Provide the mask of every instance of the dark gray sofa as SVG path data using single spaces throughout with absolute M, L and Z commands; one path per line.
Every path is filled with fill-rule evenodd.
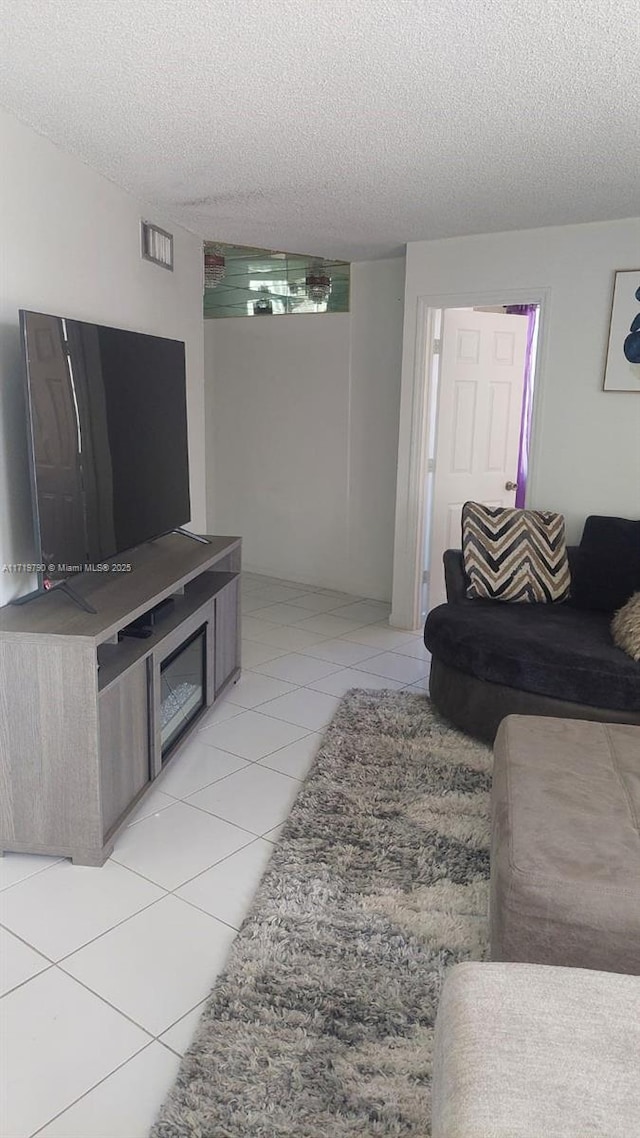
M 447 602 L 428 613 L 424 634 L 425 645 L 432 654 L 430 695 L 439 712 L 466 733 L 492 743 L 501 720 L 508 714 L 543 715 L 634 724 L 640 724 L 640 664 L 614 645 L 610 630 L 612 615 L 640 585 L 640 521 L 592 516 L 587 519 L 580 546 L 568 548 L 573 587 L 569 601 L 556 604 L 514 604 L 467 598 L 462 551 L 450 550 L 444 554 Z

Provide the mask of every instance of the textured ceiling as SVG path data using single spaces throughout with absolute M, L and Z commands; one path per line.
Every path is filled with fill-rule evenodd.
M 0 0 L 0 103 L 56 143 L 204 238 L 360 260 L 392 254 L 410 240 L 634 216 L 640 212 L 638 0 L 164 0 Z

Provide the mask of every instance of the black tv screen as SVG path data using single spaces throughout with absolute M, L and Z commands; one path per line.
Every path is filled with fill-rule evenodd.
M 39 561 L 49 567 L 43 575 L 51 580 L 60 580 L 87 564 L 96 564 L 187 523 L 190 515 L 184 343 L 178 341 L 30 311 L 19 312 L 26 365 L 32 483 Z

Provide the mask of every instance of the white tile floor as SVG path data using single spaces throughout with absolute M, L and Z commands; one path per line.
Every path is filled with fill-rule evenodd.
M 9 854 L 0 860 L 0 1042 L 2 1065 L 0 1135 L 10 1138 L 145 1138 L 195 1029 L 207 995 L 246 912 L 279 833 L 342 694 L 353 687 L 425 690 L 429 663 L 420 635 L 390 629 L 387 604 L 246 573 L 243 580 L 243 675 L 150 792 L 118 840 L 112 857 L 102 869 L 81 868 L 53 858 Z

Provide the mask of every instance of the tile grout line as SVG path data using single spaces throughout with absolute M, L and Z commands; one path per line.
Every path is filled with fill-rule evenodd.
M 228 747 L 219 747 L 215 744 L 204 743 L 207 745 L 214 747 L 218 750 L 222 750 L 236 758 L 242 759 L 249 764 L 260 762 L 265 758 L 288 746 L 305 738 L 310 734 L 318 733 L 318 731 L 312 728 L 300 727 L 300 725 L 290 723 L 287 725 L 295 727 L 306 732 L 306 734 L 302 736 L 297 740 L 293 740 L 288 743 L 282 744 L 271 751 L 267 752 L 258 759 L 248 759 L 244 756 L 240 755 L 236 752 L 231 751 Z M 223 726 L 225 722 L 232 722 L 232 720 L 223 720 L 220 724 L 214 726 Z M 255 708 L 246 708 L 244 712 L 253 712 Z M 222 777 L 226 778 L 238 772 L 238 770 Z M 267 718 L 274 720 L 274 716 L 268 716 Z M 282 720 L 277 720 L 280 722 L 285 723 L 288 721 Z M 292 693 L 284 693 L 288 695 Z M 274 697 L 278 699 L 282 697 Z
M 25 940 L 21 934 L 15 932 L 5 923 L 3 918 L 0 922 L 0 928 L 21 942 L 26 947 L 37 953 L 45 959 L 49 964 L 53 965 L 57 962 L 49 957 L 49 956 L 40 949 L 35 948 L 30 942 Z
M 268 840 L 263 835 L 255 835 L 251 841 L 228 854 L 223 858 L 215 862 L 201 870 L 175 887 L 171 892 L 172 895 L 177 894 L 177 890 L 181 889 L 212 869 L 220 865 L 242 851 L 247 849 L 257 841 L 262 840 Z M 220 922 L 237 931 L 236 927 L 223 920 L 222 918 L 216 917 Z M 177 897 L 177 899 L 193 904 L 192 902 L 188 902 L 186 898 Z M 195 904 L 194 907 L 201 908 Z M 200 910 L 206 913 L 207 910 Z M 265 831 L 266 834 L 271 831 Z
M 258 834 L 248 830 L 244 827 L 239 826 L 235 823 L 231 823 L 226 819 L 208 810 L 193 803 L 184 803 L 189 805 L 203 813 L 220 821 L 227 822 L 227 824 L 233 825 L 240 829 L 244 830 L 247 834 L 251 836 L 251 840 L 258 838 L 262 838 L 264 834 L 269 832 L 277 826 L 282 824 L 282 822 L 277 823 L 273 826 L 269 827 L 269 829 Z M 301 780 L 297 780 L 292 776 L 283 774 L 283 777 L 290 779 L 293 782 L 298 782 L 301 787 L 302 783 Z M 246 848 L 246 846 L 252 842 L 247 842 L 244 846 L 238 848 L 240 849 Z M 213 868 L 214 865 L 219 863 L 211 863 L 213 864 L 207 868 Z M 282 774 L 282 772 L 274 771 L 271 773 Z M 251 764 L 255 766 L 259 764 Z M 286 821 L 286 817 L 285 819 L 282 821 Z M 238 853 L 239 851 L 233 851 Z
M 299 740 L 294 740 L 293 743 L 285 744 L 276 751 L 270 752 L 262 758 L 257 760 L 244 760 L 244 766 L 233 771 L 199 787 L 184 798 L 176 798 L 170 795 L 166 792 L 167 797 L 172 797 L 173 801 L 169 804 L 173 805 L 180 802 L 186 805 L 191 805 L 208 813 L 205 808 L 199 807 L 194 803 L 190 802 L 190 798 L 204 790 L 223 782 L 237 774 L 239 774 L 249 766 L 260 766 L 265 765 L 266 769 L 273 770 L 274 773 L 281 774 L 300 782 L 305 781 L 298 777 L 268 766 L 266 759 L 278 754 L 280 750 L 285 750 L 287 747 L 295 745 L 296 742 L 301 742 L 312 734 L 321 734 L 318 732 L 311 731 Z M 136 822 L 132 822 L 128 828 L 136 826 L 150 817 L 156 816 L 170 808 L 167 806 L 142 817 Z M 235 825 L 242 829 L 237 823 L 233 823 L 226 819 L 216 816 L 232 825 Z M 263 835 L 256 835 L 257 838 Z
M 62 974 L 80 986 L 116 1013 L 148 1036 L 150 1041 L 156 1038 L 152 1032 L 151 1032 L 127 1013 L 123 1011 L 106 998 L 92 988 L 85 982 L 67 971 L 65 968 L 61 967 L 62 961 L 55 964 L 54 968 L 58 969 Z
M 8 884 L 0 889 L 0 903 L 3 895 L 11 889 L 52 868 L 61 861 L 67 860 L 62 857 L 57 857 L 51 865 L 43 866 L 26 876 Z M 7 850 L 0 858 L 0 863 L 5 856 L 11 856 L 13 851 Z M 18 854 L 15 856 L 32 856 L 30 855 Z M 32 855 L 34 856 L 56 856 L 54 855 Z
M 29 1138 L 37 1138 L 45 1128 L 49 1126 L 79 1102 L 95 1090 L 108 1079 L 122 1069 L 135 1058 L 140 1055 L 149 1048 L 154 1041 L 159 1041 L 154 1038 L 152 1038 L 137 1051 L 104 1076 L 60 1111 L 51 1117 L 40 1127 L 29 1136 Z
M 113 860 L 119 867 L 133 874 L 140 879 L 162 891 L 162 896 L 156 898 L 135 911 L 124 917 L 70 951 L 64 954 L 57 960 L 52 959 L 35 946 L 4 924 L 0 925 L 4 930 L 17 938 L 26 946 L 44 958 L 48 963 L 48 967 L 42 970 L 5 993 L 1 998 L 32 980 L 52 968 L 59 968 L 66 975 L 87 987 L 91 991 L 95 991 L 61 966 L 74 956 L 109 934 L 160 903 L 168 896 L 175 896 L 176 891 L 216 865 L 220 864 L 236 853 L 250 845 L 263 835 L 254 835 L 251 831 L 246 831 L 252 838 L 246 844 L 228 854 L 218 862 L 214 862 L 201 870 L 191 878 L 189 878 L 170 889 L 147 877 L 138 871 L 118 861 L 112 856 L 109 860 Z M 204 910 L 200 910 L 216 921 L 230 928 L 235 928 L 223 920 Z M 97 995 L 121 1014 L 127 1016 L 98 993 L 93 993 Z M 176 897 L 176 899 L 188 903 L 185 898 Z M 136 1021 L 132 1020 L 135 1025 L 142 1027 Z M 144 1030 L 148 1033 L 148 1029 L 142 1028 Z M 191 905 L 195 908 L 199 906 Z
M 73 956 L 93 944 L 108 934 L 144 912 L 152 908 L 165 898 L 161 896 L 145 904 L 139 909 L 118 921 L 104 930 L 70 951 L 65 953 L 57 960 L 52 961 L 53 967 L 59 967 Z M 136 875 L 143 880 L 161 890 L 166 896 L 169 891 L 141 875 Z M 127 866 L 117 863 L 119 867 L 132 872 Z M 29 946 L 38 951 L 35 946 Z M 66 975 L 72 975 L 64 970 Z

